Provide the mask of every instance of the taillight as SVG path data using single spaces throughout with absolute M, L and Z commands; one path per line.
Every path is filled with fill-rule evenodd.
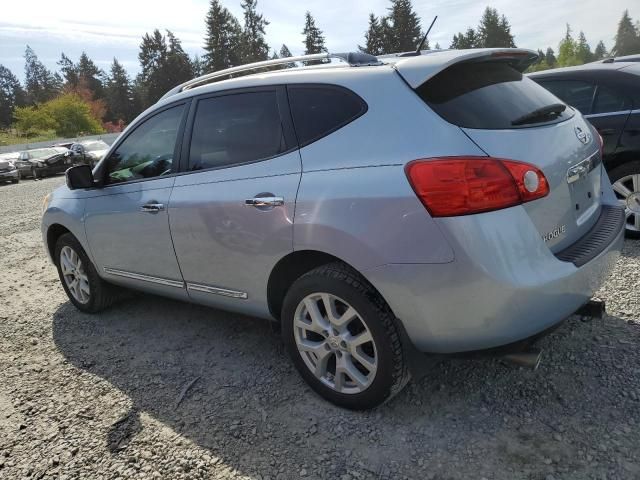
M 444 157 L 411 161 L 405 168 L 408 179 L 415 192 L 432 216 L 441 217 L 465 215 L 496 210 L 521 204 L 546 196 L 549 191 L 548 183 L 543 173 L 536 167 L 526 163 L 489 157 Z

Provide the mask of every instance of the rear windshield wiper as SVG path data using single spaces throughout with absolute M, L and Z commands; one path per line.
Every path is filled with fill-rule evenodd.
M 565 111 L 566 105 L 558 103 L 554 103 L 544 107 L 542 107 L 524 115 L 511 122 L 514 126 L 540 122 L 550 117 L 555 118 Z

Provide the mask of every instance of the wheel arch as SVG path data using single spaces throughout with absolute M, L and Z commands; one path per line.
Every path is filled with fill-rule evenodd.
M 359 274 L 364 277 L 359 271 L 350 264 L 342 259 L 328 253 L 316 250 L 299 250 L 290 253 L 278 261 L 272 270 L 269 277 L 267 285 L 267 297 L 269 310 L 274 319 L 280 321 L 281 312 L 285 296 L 292 284 L 302 275 L 320 266 L 331 263 L 340 262 L 346 265 Z M 372 285 L 377 294 L 388 304 L 384 298 L 376 288 Z
M 58 240 L 63 234 L 69 233 L 73 234 L 68 228 L 58 223 L 54 223 L 48 227 L 46 236 L 46 240 L 47 250 L 50 258 L 55 262 L 54 253 L 55 255 L 55 247 Z

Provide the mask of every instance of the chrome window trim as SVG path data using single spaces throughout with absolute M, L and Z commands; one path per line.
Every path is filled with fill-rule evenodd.
M 222 288 L 199 284 L 191 283 L 187 283 L 187 289 L 194 291 L 219 295 L 233 298 L 246 299 L 248 298 L 248 294 L 245 292 Z
M 584 115 L 584 118 L 594 118 L 610 116 L 619 115 L 626 115 L 640 113 L 640 109 L 635 109 L 637 110 L 626 110 L 622 111 L 608 112 L 593 114 L 588 114 Z
M 107 267 L 104 267 L 104 272 L 108 274 L 152 283 L 179 288 L 184 288 L 184 282 L 146 275 L 132 272 L 124 271 Z

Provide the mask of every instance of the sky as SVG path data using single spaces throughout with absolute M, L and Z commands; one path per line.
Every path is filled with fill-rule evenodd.
M 155 29 L 168 29 L 174 32 L 191 55 L 203 53 L 202 46 L 205 33 L 204 20 L 210 0 L 100 0 L 33 0 L 5 1 L 1 7 L 0 26 L 0 63 L 11 69 L 22 80 L 24 76 L 24 50 L 28 43 L 46 66 L 55 71 L 62 51 L 75 62 L 84 50 L 100 68 L 107 70 L 115 56 L 133 76 L 139 71 L 137 55 L 142 35 Z M 582 29 L 592 48 L 602 39 L 609 50 L 612 46 L 618 22 L 626 8 L 635 22 L 640 19 L 640 3 L 636 0 L 609 0 L 605 3 L 601 0 L 497 0 L 482 2 L 471 0 L 413 0 L 414 8 L 422 20 L 423 29 L 427 28 L 435 14 L 439 17 L 428 39 L 433 47 L 438 42 L 443 49 L 448 47 L 454 34 L 476 26 L 486 5 L 493 7 L 509 19 L 517 46 L 535 49 L 551 46 L 555 50 L 565 31 L 565 23 L 570 23 L 575 35 Z M 355 50 L 358 44 L 363 44 L 369 13 L 384 15 L 390 0 L 258 0 L 258 9 L 270 23 L 266 29 L 266 37 L 270 47 L 279 49 L 284 42 L 294 55 L 303 53 L 302 32 L 305 11 L 309 10 L 324 33 L 329 51 L 339 52 Z M 239 20 L 242 16 L 240 0 L 220 0 Z

